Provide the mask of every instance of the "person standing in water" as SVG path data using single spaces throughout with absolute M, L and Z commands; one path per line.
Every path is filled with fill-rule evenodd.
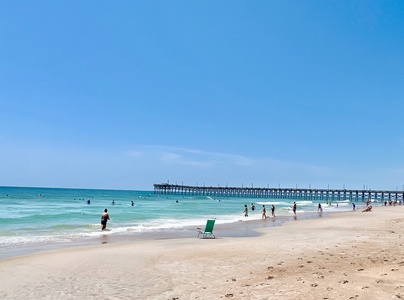
M 296 202 L 294 202 L 293 207 L 293 211 L 294 215 L 296 215 L 296 211 L 297 207 Z
M 244 211 L 244 216 L 247 217 L 248 217 L 248 208 L 246 204 L 244 205 L 244 209 L 243 213 Z
M 104 209 L 104 213 L 103 211 L 101 218 L 101 222 L 102 230 L 105 230 L 106 229 L 107 221 L 110 220 L 109 213 L 108 215 L 108 210 L 106 209 Z
M 322 207 L 320 203 L 318 205 L 318 210 L 317 210 L 320 216 L 321 216 L 323 209 L 322 211 Z
M 266 214 L 266 210 L 265 205 L 263 205 L 262 212 L 262 219 L 266 219 L 267 218 Z
M 273 204 L 271 208 L 272 217 L 275 217 L 275 207 Z

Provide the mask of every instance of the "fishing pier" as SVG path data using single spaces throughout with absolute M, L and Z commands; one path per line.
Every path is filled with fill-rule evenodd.
M 384 202 L 385 201 L 395 201 L 399 202 L 404 200 L 404 191 L 372 190 L 328 189 L 281 188 L 227 187 L 218 187 L 192 186 L 172 184 L 154 184 L 154 194 L 197 196 L 226 197 L 259 198 L 284 199 L 309 200 L 340 201 L 347 200 L 355 202 L 373 200 Z

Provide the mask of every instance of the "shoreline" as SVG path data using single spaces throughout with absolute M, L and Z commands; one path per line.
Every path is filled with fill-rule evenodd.
M 0 298 L 6 299 L 92 299 L 99 296 L 108 299 L 327 299 L 404 299 L 404 284 L 402 280 L 404 273 L 404 206 L 391 207 L 377 207 L 371 212 L 349 212 L 333 214 L 325 218 L 308 219 L 276 226 L 256 229 L 261 235 L 248 238 L 238 237 L 219 237 L 215 239 L 178 238 L 168 239 L 140 240 L 135 242 L 113 243 L 61 249 L 0 260 Z
M 101 236 L 97 237 L 87 237 L 77 238 L 68 242 L 52 242 L 33 245 L 22 245 L 18 248 L 12 247 L 5 249 L 0 249 L 0 261 L 6 259 L 35 254 L 43 252 L 90 246 L 102 244 L 128 243 L 153 240 L 186 238 L 193 238 L 197 236 L 197 231 L 195 226 L 186 226 L 179 228 L 145 232 L 131 232 L 131 231 L 112 234 L 103 234 L 100 231 Z M 214 232 L 217 238 L 221 238 L 242 237 L 240 238 L 254 237 L 262 235 L 259 230 L 265 228 L 269 228 L 277 226 L 282 226 L 288 222 L 301 221 L 309 219 L 314 219 L 322 217 L 327 218 L 331 215 L 348 212 L 344 210 L 341 211 L 327 212 L 323 212 L 321 216 L 316 212 L 310 212 L 298 213 L 295 217 L 292 215 L 290 216 L 282 215 L 274 217 L 268 217 L 265 219 L 253 219 L 245 218 L 235 222 L 221 224 L 216 221 Z M 201 227 L 205 227 L 204 223 Z

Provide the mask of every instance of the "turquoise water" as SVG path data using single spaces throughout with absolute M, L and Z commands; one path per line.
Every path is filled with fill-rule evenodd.
M 277 216 L 293 216 L 292 209 L 293 200 L 226 197 L 213 198 L 208 196 L 199 196 L 157 195 L 150 191 L 130 191 L 108 190 L 7 187 L 0 187 L 0 250 L 18 249 L 20 247 L 41 245 L 49 243 L 65 243 L 75 241 L 79 239 L 98 237 L 102 235 L 119 235 L 169 231 L 192 226 L 200 226 L 205 224 L 207 218 L 215 218 L 218 223 L 229 223 L 257 219 L 261 219 L 262 205 L 266 205 L 269 217 L 271 204 L 275 205 Z M 318 202 L 306 201 L 297 201 L 297 214 L 317 211 Z M 329 207 L 326 203 L 322 204 L 324 212 L 347 210 L 351 209 L 350 201 L 340 201 L 337 209 L 335 204 Z M 101 214 L 106 207 L 111 218 L 107 225 L 108 231 L 101 232 L 100 219 Z M 249 217 L 245 218 L 243 212 L 244 204 L 248 204 L 249 212 Z M 251 203 L 256 204 L 256 210 L 251 212 Z M 116 205 L 111 205 L 114 200 Z M 87 204 L 88 199 L 91 203 Z

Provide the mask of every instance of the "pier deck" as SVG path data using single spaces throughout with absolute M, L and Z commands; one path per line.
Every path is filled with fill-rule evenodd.
M 311 200 L 334 201 L 342 201 L 347 200 L 356 202 L 372 200 L 375 201 L 403 201 L 404 197 L 404 191 L 372 190 L 359 190 L 337 189 L 315 189 L 293 188 L 276 188 L 232 187 L 208 187 L 167 184 L 154 184 L 154 194 L 178 195 L 199 196 L 224 197 L 262 198 L 281 199 Z

